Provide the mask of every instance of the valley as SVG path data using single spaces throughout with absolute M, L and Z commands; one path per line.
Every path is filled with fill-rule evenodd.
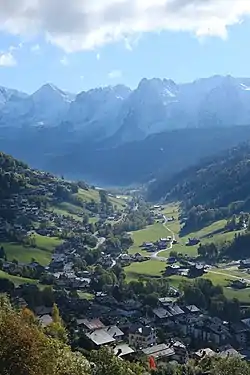
M 200 347 L 190 341 L 190 333 L 186 334 L 183 329 L 192 329 L 190 309 L 196 311 L 195 320 L 199 319 L 199 332 L 211 332 L 211 344 L 220 351 L 219 345 L 225 343 L 224 330 L 232 339 L 232 348 L 238 348 L 238 336 L 236 328 L 226 328 L 214 338 L 214 319 L 219 325 L 226 320 L 235 323 L 243 322 L 250 313 L 250 264 L 246 256 L 250 239 L 249 230 L 250 215 L 237 209 L 239 203 L 230 202 L 230 210 L 216 205 L 206 183 L 203 189 L 207 205 L 196 208 L 193 198 L 199 200 L 199 182 L 196 190 L 197 199 L 192 191 L 194 182 L 188 184 L 193 172 L 187 172 L 183 186 L 181 177 L 176 185 L 179 200 L 171 200 L 176 191 L 169 189 L 164 200 L 152 202 L 146 199 L 145 189 L 106 190 L 91 186 L 82 181 L 73 181 L 31 168 L 8 155 L 0 153 L 0 293 L 7 293 L 12 302 L 18 307 L 29 306 L 40 322 L 51 321 L 53 314 L 50 309 L 57 305 L 67 328 L 73 335 L 70 341 L 88 352 L 94 344 L 101 350 L 102 345 L 95 337 L 103 328 L 96 328 L 93 333 L 81 325 L 99 321 L 107 326 L 107 343 L 118 340 L 109 334 L 110 328 L 124 332 L 124 342 L 117 341 L 116 345 L 127 345 L 138 357 L 142 354 L 131 338 L 130 329 L 135 321 L 143 330 L 145 326 L 141 319 L 149 319 L 146 327 L 158 333 L 150 347 L 157 347 L 167 341 L 170 349 L 175 353 L 174 346 L 181 340 L 187 353 L 193 353 Z M 245 191 L 237 188 L 238 197 L 244 197 L 243 204 L 244 208 L 248 199 Z M 52 323 L 42 323 L 49 330 Z M 195 173 L 193 178 L 199 178 L 199 173 Z M 147 193 L 152 194 L 151 185 Z M 243 153 L 243 161 L 248 157 Z M 214 184 L 221 183 L 215 179 Z M 207 168 L 209 174 L 214 174 Z M 113 347 L 109 346 L 112 354 Z
M 213 223 L 197 231 L 184 236 L 180 234 L 181 225 L 179 219 L 179 204 L 170 204 L 162 207 L 161 213 L 168 217 L 173 217 L 174 221 L 166 224 L 162 223 L 155 224 L 143 230 L 133 232 L 132 236 L 134 240 L 134 244 L 129 250 L 129 254 L 139 253 L 143 256 L 152 258 L 141 263 L 134 263 L 129 266 L 125 267 L 128 280 L 134 280 L 141 278 L 146 280 L 152 278 L 160 278 L 164 276 L 164 272 L 166 268 L 166 264 L 173 253 L 190 258 L 194 261 L 198 256 L 198 249 L 199 245 L 187 246 L 188 238 L 195 238 L 200 239 L 202 245 L 211 243 L 220 244 L 233 241 L 235 235 L 244 234 L 244 231 L 238 231 L 224 232 L 226 220 L 221 220 Z M 229 287 L 230 283 L 234 280 L 240 280 L 244 279 L 250 287 L 250 274 L 244 270 L 239 270 L 239 266 L 239 262 L 220 263 L 215 266 L 210 266 L 202 277 L 206 279 L 211 280 L 213 284 L 222 286 L 225 294 L 229 298 L 237 298 L 243 303 L 250 303 L 250 288 L 242 289 L 236 289 Z M 159 259 L 152 254 L 145 250 L 142 250 L 141 246 L 143 242 L 154 242 L 160 238 L 168 236 L 170 230 L 174 233 L 174 237 L 178 242 L 166 250 L 161 250 L 157 255 Z M 171 285 L 179 289 L 181 283 L 188 280 L 186 277 L 174 275 L 165 278 Z

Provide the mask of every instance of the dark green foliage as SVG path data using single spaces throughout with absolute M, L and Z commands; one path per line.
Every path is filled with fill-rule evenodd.
M 213 285 L 210 280 L 200 278 L 191 283 L 190 282 L 186 282 L 182 284 L 183 295 L 182 295 L 181 299 L 184 303 L 189 304 L 193 304 L 197 306 L 210 312 L 211 315 L 219 317 L 224 320 L 234 322 L 238 322 L 240 319 L 240 305 L 237 299 L 230 300 L 225 297 L 223 291 L 222 287 L 218 285 Z
M 162 183 L 156 183 L 154 189 L 158 189 L 160 196 L 165 197 L 170 200 L 177 200 L 181 201 L 186 219 L 183 233 L 187 233 L 201 228 L 209 223 L 225 218 L 229 218 L 234 214 L 239 214 L 250 209 L 250 143 L 245 143 L 218 156 L 202 162 L 197 166 L 189 168 Z M 237 229 L 232 221 L 232 229 Z

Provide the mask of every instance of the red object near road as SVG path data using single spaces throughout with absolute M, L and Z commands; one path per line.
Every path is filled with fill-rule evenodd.
M 149 359 L 149 365 L 151 370 L 152 370 L 156 369 L 156 365 L 154 357 L 151 356 Z

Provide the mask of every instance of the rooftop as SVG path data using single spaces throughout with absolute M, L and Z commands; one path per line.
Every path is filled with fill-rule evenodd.
M 43 327 L 45 327 L 52 323 L 53 321 L 52 317 L 49 315 L 48 314 L 41 316 L 39 319 L 39 320 Z
M 112 326 L 104 328 L 104 329 L 111 337 L 115 338 L 120 336 L 124 336 L 123 330 L 122 332 L 118 327 L 114 325 L 115 326 Z
M 130 354 L 134 353 L 134 351 L 130 346 L 125 343 L 120 343 L 122 344 L 118 344 L 114 349 L 114 354 L 117 355 L 120 351 L 120 354 L 118 356 L 120 357 Z
M 149 348 L 143 349 L 143 353 L 147 355 L 148 356 L 152 356 L 156 358 L 160 358 L 167 357 L 171 356 L 175 354 L 174 350 L 167 345 L 165 344 L 158 344 L 160 345 L 156 345 Z
M 172 306 L 168 306 L 167 308 L 170 313 L 174 316 L 180 315 L 184 314 L 184 311 L 177 305 L 173 304 Z
M 203 348 L 205 349 L 201 349 L 196 352 L 195 353 L 196 356 L 200 358 L 202 358 L 206 356 L 213 356 L 217 354 L 211 349 L 209 348 Z
M 163 308 L 155 308 L 153 311 L 153 312 L 159 319 L 163 319 L 171 316 L 173 315 L 165 309 Z
M 135 325 L 130 327 L 130 333 L 135 334 L 141 335 L 144 336 L 148 336 L 155 330 L 150 326 L 143 326 Z
M 90 320 L 86 319 L 81 319 L 77 320 L 78 325 L 83 325 L 90 330 L 96 330 L 102 328 L 106 327 L 105 326 L 100 320 L 101 319 L 94 319 Z
M 86 336 L 93 342 L 98 346 L 107 344 L 111 343 L 115 341 L 116 340 L 103 329 L 97 329 L 97 330 L 91 333 L 87 333 Z
M 197 306 L 193 305 L 188 305 L 190 306 L 186 306 L 186 309 L 191 313 L 201 312 L 200 311 L 200 310 Z

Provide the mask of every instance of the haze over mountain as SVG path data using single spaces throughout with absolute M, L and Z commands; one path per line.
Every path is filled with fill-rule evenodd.
M 25 160 L 35 166 L 73 177 L 82 177 L 95 182 L 109 184 L 128 184 L 148 181 L 153 178 L 165 168 L 179 170 L 195 162 L 200 158 L 235 145 L 250 137 L 250 78 L 234 78 L 230 76 L 215 76 L 179 85 L 169 79 L 143 79 L 136 89 L 132 90 L 124 85 L 111 86 L 93 89 L 76 95 L 65 92 L 50 84 L 44 85 L 32 95 L 28 95 L 4 88 L 0 89 L 0 145 L 3 150 Z

